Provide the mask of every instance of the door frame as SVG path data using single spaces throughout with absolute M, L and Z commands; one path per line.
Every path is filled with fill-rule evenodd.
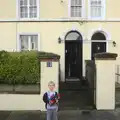
M 81 60 L 81 67 L 82 67 L 81 71 L 82 69 L 81 73 L 81 77 L 83 77 L 83 59 L 84 61 L 83 54 L 83 38 L 81 34 L 79 34 L 81 33 L 75 30 L 75 31 L 70 30 L 72 31 L 67 32 L 67 33 L 64 38 L 64 71 L 65 73 L 66 67 L 66 56 L 65 55 L 66 55 L 65 51 L 66 47 L 65 48 L 66 41 L 75 41 L 81 44 L 82 48 L 81 47 L 82 52 L 81 50 L 82 55 Z M 78 33 L 81 37 L 81 39 L 79 40 L 66 40 L 66 36 L 71 32 L 75 32 Z M 64 75 L 65 81 L 66 83 L 66 72 Z

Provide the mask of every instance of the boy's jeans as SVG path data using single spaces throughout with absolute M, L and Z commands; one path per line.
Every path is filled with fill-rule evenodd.
M 58 120 L 57 114 L 57 110 L 55 109 L 51 109 L 49 110 L 48 108 L 47 113 L 47 120 Z

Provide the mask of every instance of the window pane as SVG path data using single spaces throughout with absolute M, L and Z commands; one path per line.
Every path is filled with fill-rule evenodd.
M 20 5 L 23 6 L 27 5 L 28 4 L 28 0 L 20 0 Z
M 24 0 L 24 5 L 27 5 L 28 4 L 28 0 Z
M 96 7 L 91 7 L 91 16 L 94 17 L 96 16 Z
M 37 0 L 20 0 L 20 17 L 23 18 L 36 18 L 37 16 Z
M 27 7 L 21 7 L 20 10 L 20 12 L 24 13 L 28 13 L 28 11 Z
M 81 17 L 82 15 L 82 0 L 71 0 L 71 17 Z
M 82 7 L 71 7 L 71 17 L 81 17 L 82 15 Z
M 76 0 L 76 5 L 82 5 L 82 0 Z
M 21 50 L 28 50 L 29 49 L 28 44 L 28 36 L 26 35 L 22 35 L 20 36 L 21 42 Z
M 82 0 L 71 0 L 71 6 L 75 6 L 82 5 Z
M 23 18 L 27 18 L 28 16 L 28 8 L 26 7 L 21 7 L 20 10 L 20 14 L 21 12 L 20 17 Z
M 98 11 L 97 15 L 98 17 L 101 16 L 101 7 L 98 7 L 97 13 Z
M 28 8 L 27 3 L 28 5 L 28 0 L 20 0 L 20 17 L 23 18 L 27 18 L 28 16 Z
M 20 5 L 24 5 L 24 1 L 22 0 L 20 0 Z
M 31 50 L 38 50 L 38 36 L 37 35 L 34 35 L 30 36 L 31 38 L 30 37 L 31 41 Z
M 31 18 L 37 17 L 37 7 L 30 7 L 30 15 L 29 13 L 30 17 Z
M 91 0 L 91 6 L 101 6 L 102 5 L 102 1 L 100 0 Z
M 76 32 L 72 32 L 68 33 L 68 34 L 65 39 L 68 40 L 78 40 L 82 39 L 80 35 L 81 34 L 79 34 Z
M 32 6 L 36 6 L 37 5 L 37 1 L 35 0 L 30 0 L 29 4 Z
M 98 3 L 97 3 L 100 7 L 102 5 L 101 0 L 98 0 Z
M 91 6 L 97 6 L 97 1 L 95 0 L 91 0 Z
M 30 0 L 29 15 L 29 17 L 32 18 L 36 18 L 37 16 L 37 4 L 36 0 Z

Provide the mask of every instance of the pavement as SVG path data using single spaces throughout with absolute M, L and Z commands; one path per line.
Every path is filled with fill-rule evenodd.
M 59 120 L 120 120 L 120 109 L 117 109 L 113 111 L 101 111 L 93 110 L 89 111 L 85 110 L 87 111 L 83 110 L 66 110 L 60 111 L 58 112 L 58 116 Z M 46 114 L 45 112 L 37 111 L 0 111 L 0 120 L 46 120 L 45 114 Z

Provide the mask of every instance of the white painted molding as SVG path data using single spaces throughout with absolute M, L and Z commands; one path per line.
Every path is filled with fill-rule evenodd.
M 109 32 L 104 29 L 100 27 L 101 28 L 95 29 L 93 29 L 91 30 L 89 35 L 88 36 L 89 41 L 91 41 L 91 43 L 94 42 L 106 42 L 106 52 L 109 52 L 109 47 L 108 43 L 112 43 L 114 41 L 111 40 L 111 36 L 110 32 Z M 104 34 L 106 38 L 106 40 L 91 40 L 91 39 L 94 33 L 95 34 L 97 32 L 99 32 Z
M 19 0 L 16 0 L 16 19 L 19 20 Z
M 83 41 L 85 38 L 84 34 L 82 34 L 84 33 L 79 30 L 81 29 L 75 28 L 70 28 L 68 29 L 67 29 L 62 33 L 60 37 L 61 37 L 64 42 L 65 40 L 65 38 L 68 32 L 69 33 L 71 31 L 75 32 L 74 31 L 80 32 L 78 33 L 81 34 L 82 38 Z
M 120 22 L 120 18 L 114 18 L 103 20 L 94 20 L 88 19 L 78 18 L 80 19 L 76 18 L 65 18 L 51 19 L 53 18 L 48 19 L 44 19 L 40 18 L 42 19 L 37 20 L 39 19 L 26 19 L 22 20 L 14 19 L 0 19 L 0 22 L 82 22 L 80 21 L 85 22 Z
M 71 15 L 71 0 L 68 0 L 68 16 L 70 19 Z
M 42 47 L 41 42 L 40 33 L 37 33 L 38 37 L 38 51 L 41 51 L 41 45 Z
M 109 32 L 106 30 L 100 27 L 101 28 L 96 29 L 92 29 L 89 33 L 88 38 L 90 41 L 94 33 L 95 34 L 97 32 L 103 33 L 105 35 L 106 39 L 107 40 L 111 40 L 112 39 L 111 36 L 110 32 Z

